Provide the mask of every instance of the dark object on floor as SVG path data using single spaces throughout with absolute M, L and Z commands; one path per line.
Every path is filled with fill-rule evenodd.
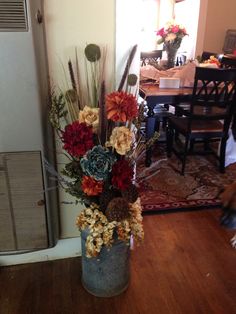
M 167 151 L 170 158 L 172 150 L 182 162 L 181 174 L 184 176 L 187 157 L 190 154 L 213 154 L 219 161 L 219 170 L 223 173 L 225 169 L 225 160 L 226 142 L 228 137 L 228 133 L 234 110 L 234 105 L 236 101 L 236 69 L 220 69 L 197 67 L 196 69 L 193 92 L 190 103 L 190 110 L 184 112 L 184 116 L 170 116 L 167 131 Z M 181 134 L 184 138 L 184 143 L 182 149 L 177 146 L 173 139 L 175 134 Z M 216 141 L 220 142 L 219 156 L 211 144 Z M 195 150 L 195 143 L 204 142 L 204 149 L 200 151 Z
M 219 196 L 221 200 L 222 204 L 223 214 L 221 218 L 221 224 L 228 228 L 232 229 L 236 229 L 236 182 L 232 183 L 232 184 L 227 186 Z

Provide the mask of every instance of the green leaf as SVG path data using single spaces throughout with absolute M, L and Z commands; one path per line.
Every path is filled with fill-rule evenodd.
M 161 38 L 157 40 L 157 44 L 161 44 L 165 41 L 163 40 L 165 39 Z

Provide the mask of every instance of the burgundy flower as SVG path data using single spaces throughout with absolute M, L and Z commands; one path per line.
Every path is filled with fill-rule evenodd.
M 79 157 L 84 155 L 88 150 L 92 148 L 94 144 L 93 141 L 93 137 L 92 128 L 86 125 L 86 123 L 80 123 L 77 121 L 73 122 L 73 123 L 66 126 L 64 131 L 62 134 L 62 140 L 64 144 L 63 148 L 72 156 L 75 157 Z
M 123 159 L 121 159 L 115 163 L 112 168 L 112 182 L 113 186 L 121 190 L 124 190 L 130 186 L 134 173 L 132 168 L 127 160 Z

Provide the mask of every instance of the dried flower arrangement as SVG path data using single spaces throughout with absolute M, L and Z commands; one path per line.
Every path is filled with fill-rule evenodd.
M 76 73 L 70 60 L 68 64 L 72 88 L 66 91 L 53 92 L 51 97 L 50 120 L 58 135 L 68 160 L 62 172 L 63 176 L 59 181 L 65 190 L 86 206 L 78 216 L 76 223 L 80 231 L 88 227 L 90 232 L 86 244 L 86 253 L 88 257 L 93 257 L 98 255 L 103 245 L 111 246 L 114 240 L 115 233 L 119 239 L 128 243 L 132 237 L 139 243 L 144 237 L 142 224 L 141 205 L 137 189 L 135 185 L 135 162 L 144 151 L 147 145 L 151 144 L 157 138 L 158 134 L 146 144 L 142 140 L 139 130 L 143 117 L 144 107 L 137 104 L 137 90 L 131 94 L 131 88 L 136 89 L 137 77 L 133 74 L 129 74 L 129 69 L 137 47 L 134 46 L 129 56 L 121 82 L 117 91 L 106 94 L 104 77 L 105 53 L 96 44 L 90 44 L 85 47 L 87 85 L 86 92 L 80 92 L 77 56 L 76 60 Z

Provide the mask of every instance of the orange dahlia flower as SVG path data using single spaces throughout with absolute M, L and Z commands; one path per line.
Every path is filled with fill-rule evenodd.
M 106 102 L 107 118 L 113 121 L 118 122 L 125 122 L 131 120 L 136 117 L 137 117 L 138 113 L 138 107 L 136 98 L 131 94 L 128 94 L 122 91 L 120 92 L 114 92 L 106 96 Z
M 83 192 L 90 196 L 95 196 L 101 193 L 103 189 L 103 182 L 96 181 L 96 180 L 91 177 L 87 176 L 83 176 L 82 181 L 82 188 Z

